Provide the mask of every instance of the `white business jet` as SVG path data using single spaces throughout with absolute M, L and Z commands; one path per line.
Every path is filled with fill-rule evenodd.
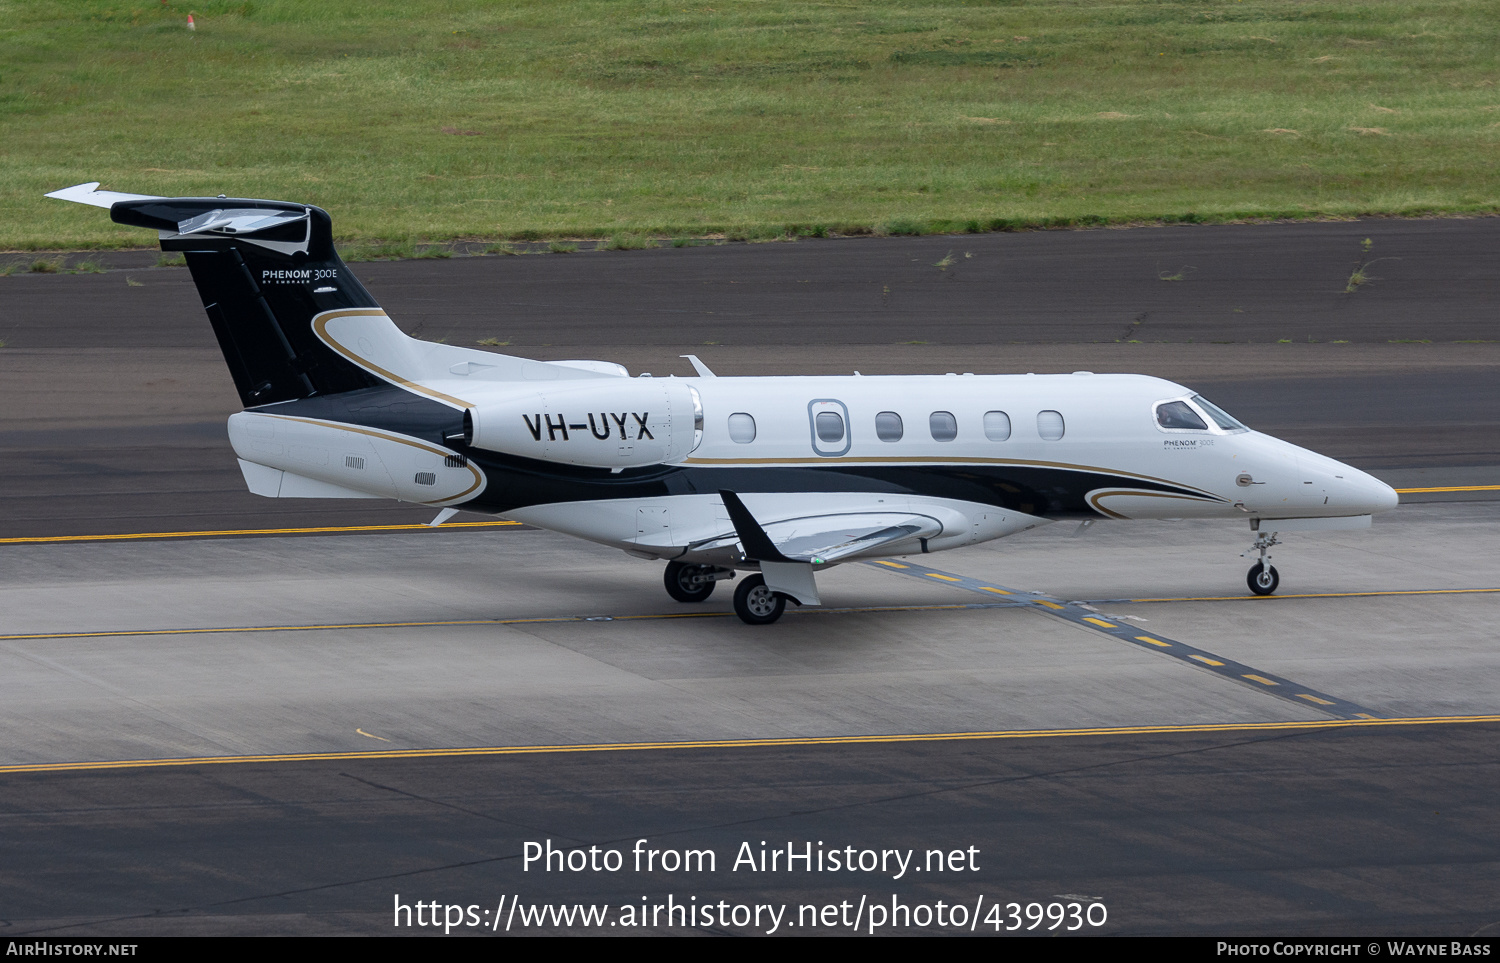
M 1267 554 L 1281 531 L 1364 528 L 1399 501 L 1393 489 L 1359 470 L 1251 430 L 1188 388 L 1150 376 L 1097 374 L 976 376 L 718 377 L 691 355 L 697 378 L 631 378 L 622 366 L 602 361 L 543 362 L 407 338 L 335 253 L 329 215 L 318 207 L 268 200 L 157 197 L 100 191 L 91 182 L 47 196 L 107 208 L 117 223 L 157 229 L 163 250 L 183 252 L 246 410 L 229 418 L 229 435 L 251 492 L 279 498 L 392 498 L 439 508 L 438 524 L 461 506 L 617 547 L 638 558 L 666 560 L 665 589 L 679 602 L 703 602 L 719 582 L 749 570 L 735 591 L 734 610 L 748 624 L 774 623 L 787 604 L 819 605 L 816 574 L 839 563 L 880 555 L 936 552 L 998 538 L 1064 519 L 1244 518 L 1256 536 L 1247 586 L 1259 596 L 1274 592 L 1280 579 Z

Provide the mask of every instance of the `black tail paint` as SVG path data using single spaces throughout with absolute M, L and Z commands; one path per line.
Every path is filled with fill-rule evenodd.
M 343 263 L 333 246 L 330 215 L 319 208 L 282 201 L 220 198 L 165 198 L 116 202 L 111 209 L 112 221 L 160 230 L 162 250 L 183 252 L 242 401 L 246 408 L 376 386 L 384 383 L 335 353 L 317 338 L 310 325 L 315 315 L 345 308 L 377 308 L 377 303 Z

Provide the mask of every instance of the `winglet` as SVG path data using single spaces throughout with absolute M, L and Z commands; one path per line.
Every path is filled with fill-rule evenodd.
M 720 494 L 747 557 L 764 562 L 796 562 L 781 553 L 735 492 L 721 489 Z
M 97 190 L 100 182 L 89 182 L 47 193 L 43 196 L 57 199 L 109 209 L 116 203 L 122 201 L 159 199 L 157 195 L 141 195 Z

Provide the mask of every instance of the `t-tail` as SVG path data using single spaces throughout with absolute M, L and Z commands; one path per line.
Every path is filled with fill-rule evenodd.
M 49 193 L 49 197 L 108 208 L 113 222 L 158 230 L 162 250 L 183 253 L 245 408 L 375 386 L 383 382 L 330 348 L 313 330 L 313 318 L 340 309 L 378 308 L 376 301 L 344 264 L 333 245 L 329 213 L 315 206 L 278 201 L 220 197 L 158 197 L 98 191 L 96 182 Z

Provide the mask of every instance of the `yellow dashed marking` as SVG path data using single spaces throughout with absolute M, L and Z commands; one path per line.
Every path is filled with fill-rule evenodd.
M 876 560 L 876 564 L 878 564 L 894 568 L 903 569 L 908 568 L 909 566 L 886 560 Z
M 1195 654 L 1192 647 L 1184 645 L 1181 652 L 1163 653 L 1171 657 L 1181 658 L 1185 656 L 1204 666 L 1219 670 L 1214 673 L 1236 682 L 1253 682 L 1266 689 L 1278 689 L 1267 694 L 1286 699 L 1298 698 L 1318 706 L 1333 714 L 1348 717 L 1361 707 L 1351 703 L 1332 700 L 1310 692 L 1293 695 L 1285 689 L 1297 684 L 1253 672 L 1242 672 L 1251 666 L 1227 660 L 1220 660 L 1200 650 Z M 1017 598 L 1017 604 L 1034 604 L 1076 624 L 1120 633 L 1122 639 L 1129 628 L 1103 617 L 1085 615 L 1074 610 L 1073 605 L 1088 611 L 1098 611 L 1086 602 L 1065 602 L 1028 594 Z M 955 584 L 959 588 L 1014 596 L 1011 590 L 985 584 L 976 578 L 954 576 L 917 566 L 908 575 L 921 575 Z M 1131 636 L 1135 641 L 1165 649 L 1175 648 L 1179 643 L 1146 635 Z M 1342 595 L 1417 594 L 1408 592 L 1336 593 Z M 1416 590 L 1425 594 L 1449 594 L 1452 590 Z M 1356 719 L 1371 720 L 1377 718 L 1367 713 L 1358 713 Z M 1491 588 L 1465 591 L 1500 592 L 1500 589 Z M 1103 603 L 1148 600 L 1099 600 Z
M 1379 718 L 1367 713 L 1356 713 L 1355 715 L 1359 718 L 1371 720 L 1375 720 Z

